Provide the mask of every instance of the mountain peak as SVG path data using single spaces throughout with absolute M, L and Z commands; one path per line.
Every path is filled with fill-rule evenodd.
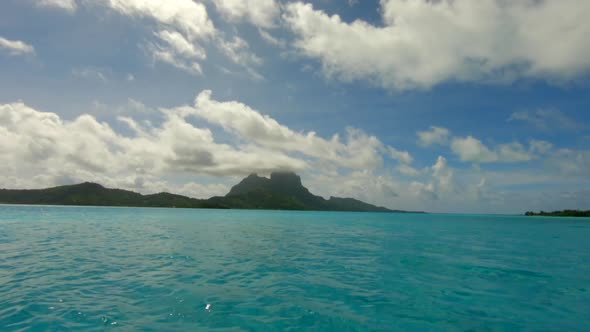
M 267 190 L 275 193 L 279 192 L 283 194 L 297 194 L 303 191 L 307 192 L 307 189 L 302 185 L 301 178 L 293 172 L 281 171 L 279 172 L 272 172 L 269 178 L 259 176 L 254 173 L 250 174 L 239 183 L 231 188 L 231 189 L 227 196 L 233 196 L 245 194 L 257 190 Z
M 292 172 L 273 172 L 270 176 L 271 183 L 273 183 L 277 185 L 283 185 L 291 187 L 303 187 L 300 176 Z
M 84 182 L 76 185 L 72 185 L 72 187 L 77 187 L 86 188 L 91 189 L 89 188 L 96 189 L 104 189 L 104 187 L 100 184 L 92 182 Z
M 284 209 L 317 210 L 350 211 L 376 211 L 383 212 L 390 211 L 389 209 L 372 205 L 352 198 L 342 198 L 332 197 L 328 200 L 313 194 L 305 187 L 304 187 L 300 176 L 293 172 L 285 171 L 271 172 L 270 178 L 262 177 L 255 174 L 249 175 L 231 189 L 225 198 L 233 200 L 234 204 L 239 204 L 246 207 L 267 208 L 273 209 L 277 208 Z
M 226 196 L 235 196 L 244 194 L 266 186 L 270 180 L 264 177 L 261 177 L 254 173 L 252 173 L 245 178 L 237 184 L 232 187 L 230 191 Z

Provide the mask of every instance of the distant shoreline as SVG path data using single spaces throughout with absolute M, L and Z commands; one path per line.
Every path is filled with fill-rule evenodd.
M 422 215 L 431 214 L 436 214 L 443 215 L 446 213 L 433 213 L 417 211 L 406 211 L 402 212 L 392 211 L 357 211 L 335 210 L 300 210 L 278 209 L 267 209 L 245 208 L 226 208 L 204 207 L 169 207 L 147 206 L 137 206 L 93 205 L 75 205 L 53 204 L 30 204 L 8 203 L 0 203 L 0 207 L 33 207 L 64 208 L 92 208 L 115 209 L 127 209 L 131 208 L 144 209 L 182 210 L 202 210 L 209 211 L 207 210 L 228 211 L 261 211 L 284 212 L 334 213 L 362 213 L 360 214 L 368 213 L 413 214 L 418 214 Z
M 590 211 L 572 210 L 560 210 L 562 211 L 557 211 L 549 212 L 541 211 L 537 213 L 536 212 L 532 212 L 530 211 L 525 213 L 525 216 L 533 216 L 556 217 L 579 217 L 586 218 L 590 217 Z
M 351 213 L 367 213 L 367 211 L 349 211 L 327 210 L 297 210 L 275 209 L 230 208 L 200 207 L 191 207 L 139 206 L 102 205 L 48 204 L 4 203 L 0 202 L 0 206 L 27 207 L 41 207 L 80 208 L 106 208 L 110 209 L 117 208 L 125 209 L 127 208 L 150 209 L 167 209 L 198 210 L 242 211 L 250 211 L 303 212 Z M 590 211 L 568 210 L 548 212 L 542 211 L 537 213 L 528 211 L 524 214 L 492 214 L 470 213 L 420 212 L 422 211 L 405 211 L 400 214 L 443 215 L 472 216 L 474 215 L 491 216 L 534 217 L 551 217 L 574 218 L 590 218 Z M 384 211 L 373 211 L 376 213 L 400 213 L 394 211 L 390 212 Z
M 270 178 L 260 177 L 255 174 L 250 175 L 232 187 L 229 193 L 224 196 L 217 196 L 206 199 L 198 199 L 166 192 L 146 195 L 127 190 L 106 188 L 99 184 L 90 182 L 39 189 L 0 189 L 0 203 L 9 204 L 82 206 L 142 207 L 173 208 L 184 208 L 260 210 L 337 211 L 362 212 L 421 213 L 420 211 L 413 211 L 395 210 L 363 202 L 353 198 L 331 197 L 327 199 L 313 194 L 303 186 L 299 176 L 291 172 L 272 172 Z

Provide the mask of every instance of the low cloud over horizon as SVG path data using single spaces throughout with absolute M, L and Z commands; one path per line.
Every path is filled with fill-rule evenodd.
M 12 188 L 32 188 L 88 181 L 95 181 L 109 186 L 135 190 L 142 192 L 173 191 L 200 198 L 226 194 L 231 182 L 251 173 L 268 174 L 274 171 L 291 171 L 301 173 L 310 188 L 323 196 L 336 195 L 349 196 L 394 208 L 424 208 L 445 201 L 479 204 L 506 204 L 507 196 L 492 196 L 488 180 L 500 176 L 480 168 L 483 163 L 535 163 L 542 161 L 548 165 L 529 181 L 551 181 L 561 178 L 587 178 L 590 152 L 555 148 L 548 142 L 532 140 L 526 146 L 518 142 L 504 143 L 490 148 L 474 137 L 453 137 L 443 143 L 449 145 L 448 154 L 461 161 L 478 167 L 459 171 L 449 166 L 447 157 L 433 155 L 433 164 L 416 166 L 411 153 L 383 143 L 378 137 L 370 135 L 357 128 L 347 127 L 342 138 L 338 133 L 324 139 L 313 132 L 297 132 L 238 101 L 216 101 L 208 89 L 197 94 L 194 104 L 156 110 L 164 119 L 158 124 L 121 115 L 116 118 L 117 124 L 100 121 L 93 115 L 83 114 L 72 120 L 64 120 L 57 114 L 37 110 L 21 102 L 0 105 L 0 131 L 2 171 L 1 182 Z M 431 126 L 433 135 L 439 132 L 451 133 L 449 129 Z M 207 178 L 207 185 L 189 180 L 193 177 Z M 418 143 L 424 140 L 427 130 L 416 133 Z M 146 107 L 136 100 L 135 111 Z M 224 137 L 223 142 L 215 136 Z

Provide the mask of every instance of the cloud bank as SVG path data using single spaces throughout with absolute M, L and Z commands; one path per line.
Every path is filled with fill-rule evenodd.
M 350 127 L 344 140 L 337 134 L 326 140 L 313 132 L 296 132 L 244 104 L 233 101 L 225 102 L 214 100 L 211 91 L 203 91 L 196 97 L 195 104 L 159 110 L 163 119 L 160 124 L 137 120 L 123 112 L 117 118 L 128 130 L 118 132 L 109 124 L 87 114 L 65 121 L 58 114 L 39 111 L 21 102 L 0 105 L 0 165 L 5 180 L 10 177 L 16 187 L 34 187 L 71 182 L 94 180 L 102 183 L 134 189 L 137 183 L 156 182 L 160 178 L 177 175 L 186 176 L 243 176 L 253 172 L 265 174 L 279 170 L 302 172 L 320 164 L 330 169 L 374 170 L 383 163 L 382 150 L 386 148 L 377 138 Z M 216 125 L 232 138 L 231 142 L 221 143 L 215 139 L 214 129 Z M 196 119 L 205 120 L 211 127 L 193 125 Z M 143 110 L 136 100 L 125 106 Z M 406 164 L 412 160 L 407 151 L 404 155 Z
M 314 132 L 296 132 L 275 119 L 238 101 L 221 101 L 214 99 L 212 91 L 204 90 L 197 95 L 194 104 L 157 110 L 148 109 L 139 102 L 131 99 L 117 111 L 118 125 L 99 121 L 96 117 L 86 114 L 67 120 L 54 113 L 39 111 L 21 102 L 0 105 L 0 181 L 14 188 L 32 188 L 94 180 L 108 186 L 148 192 L 165 190 L 200 197 L 226 194 L 231 183 L 252 172 L 264 174 L 279 170 L 294 171 L 303 174 L 307 185 L 313 192 L 323 195 L 349 196 L 393 208 L 448 211 L 449 207 L 471 209 L 475 206 L 496 204 L 503 209 L 510 204 L 509 197 L 496 187 L 513 180 L 531 183 L 567 178 L 576 179 L 587 178 L 590 160 L 588 152 L 555 148 L 550 142 L 531 140 L 528 147 L 516 142 L 489 147 L 474 137 L 449 137 L 446 144 L 461 161 L 478 164 L 497 162 L 522 163 L 543 157 L 546 170 L 536 175 L 497 174 L 478 168 L 457 172 L 442 154 L 425 167 L 415 168 L 415 157 L 407 151 L 390 146 L 357 128 L 348 128 L 342 138 L 338 133 L 325 139 Z M 153 122 L 144 119 L 146 112 L 158 112 L 160 120 Z M 428 132 L 451 132 L 439 127 Z M 210 179 L 204 183 L 200 181 L 203 177 Z

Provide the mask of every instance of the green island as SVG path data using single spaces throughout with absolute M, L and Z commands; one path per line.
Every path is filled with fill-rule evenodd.
M 288 172 L 275 172 L 268 178 L 252 174 L 233 187 L 227 195 L 214 197 L 207 199 L 197 199 L 165 192 L 147 195 L 127 190 L 106 188 L 99 184 L 88 182 L 42 189 L 0 189 L 0 204 L 59 205 L 147 207 L 189 208 L 248 209 L 291 210 L 371 212 L 393 212 L 404 213 L 410 211 L 394 210 L 370 204 L 351 198 L 345 198 L 331 197 L 327 200 L 320 196 L 313 195 L 309 190 L 302 185 L 300 177 L 294 173 Z
M 563 210 L 561 211 L 557 211 L 549 212 L 541 211 L 537 213 L 536 212 L 532 212 L 530 211 L 525 213 L 526 216 L 543 216 L 564 217 L 590 217 L 590 211 L 572 210 Z

